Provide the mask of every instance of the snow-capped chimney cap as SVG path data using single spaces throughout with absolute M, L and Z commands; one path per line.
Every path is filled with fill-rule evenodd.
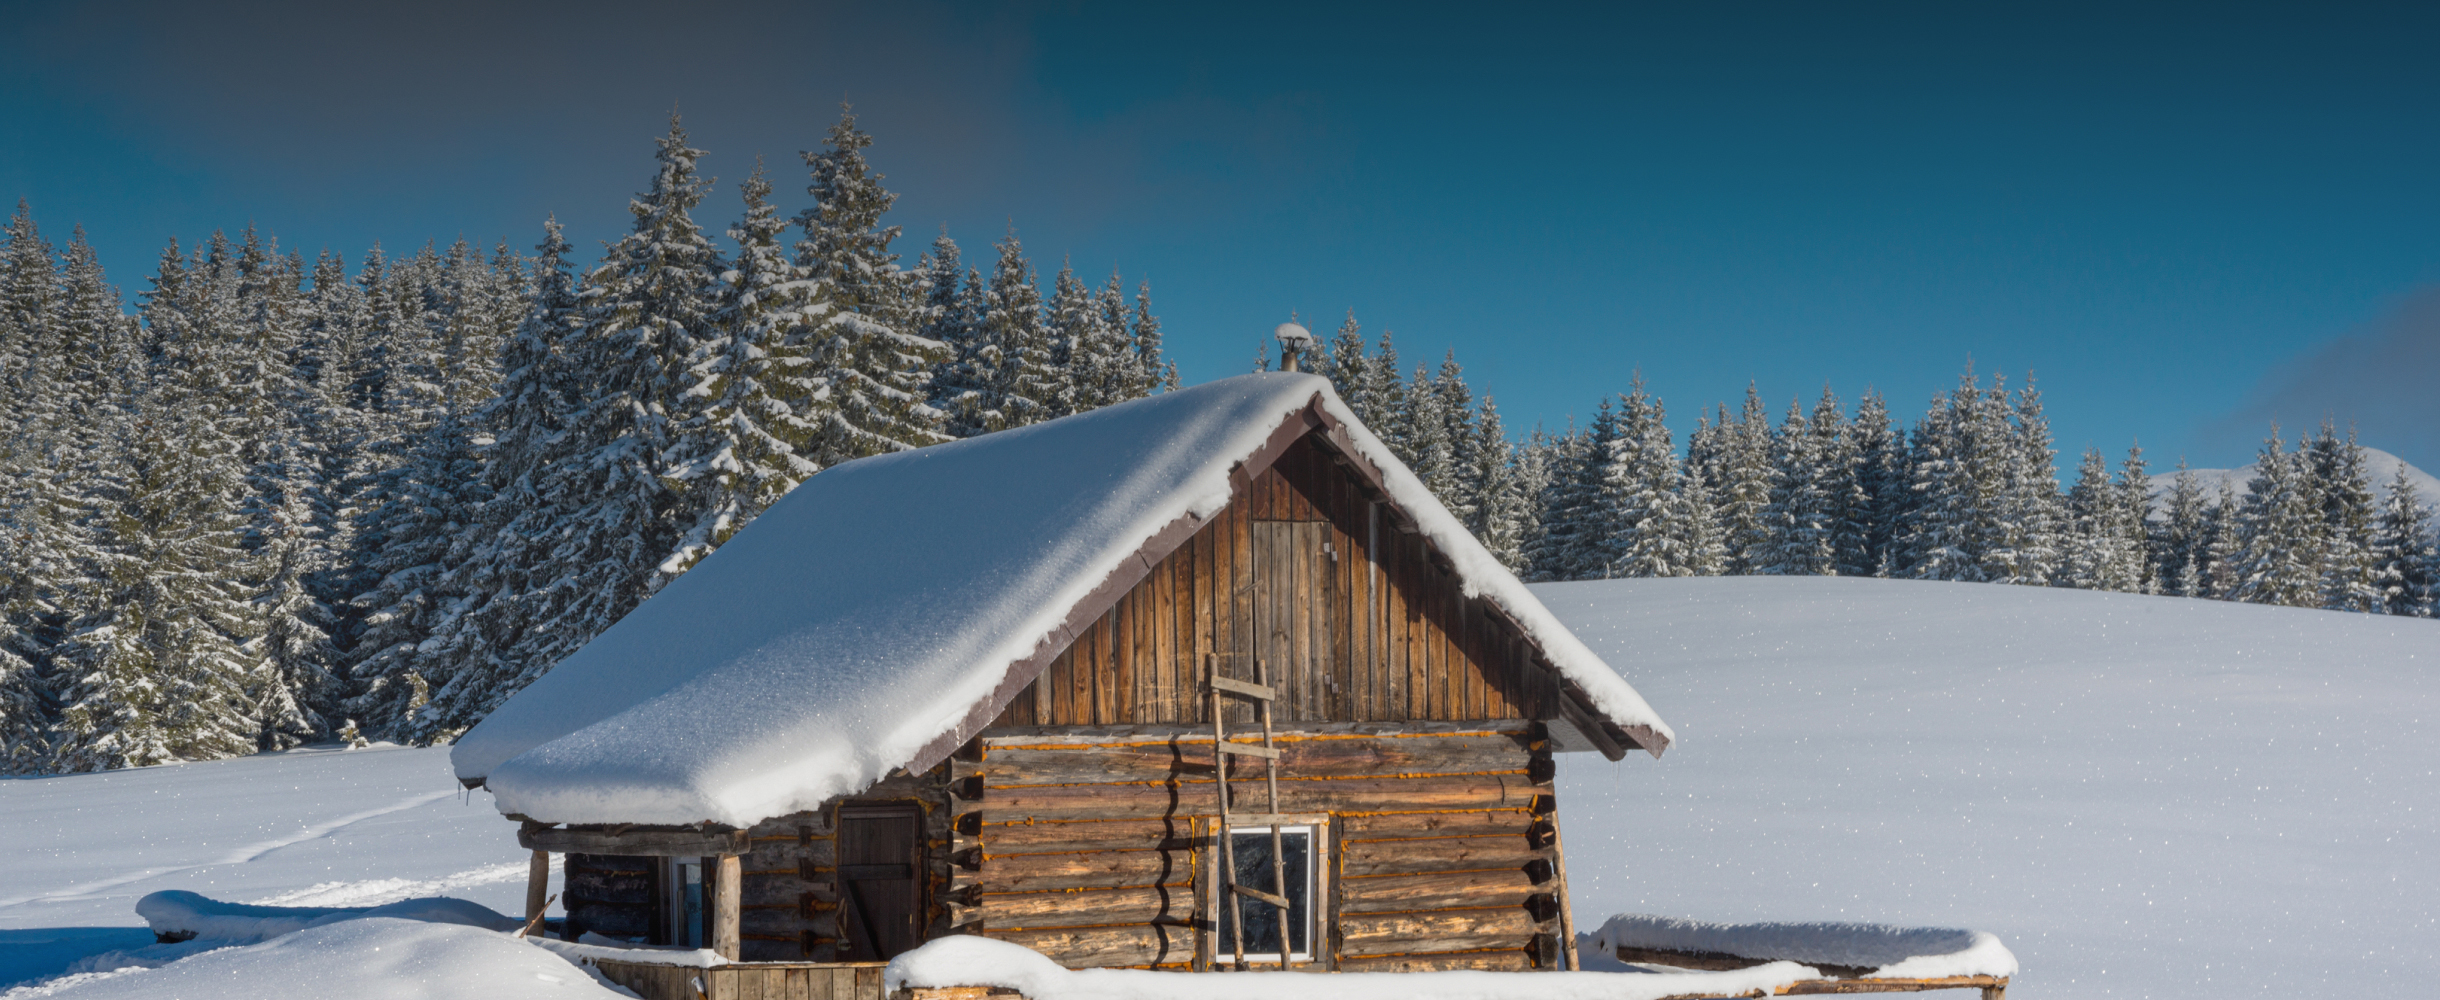
M 1281 371 L 1297 371 L 1299 358 L 1302 352 L 1314 342 L 1314 337 L 1306 328 L 1293 320 L 1276 327 L 1274 335 L 1282 348 Z

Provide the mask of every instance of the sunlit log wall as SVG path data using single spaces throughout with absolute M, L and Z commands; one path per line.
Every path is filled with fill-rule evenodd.
M 1533 725 L 1323 724 L 1282 735 L 1281 812 L 1329 814 L 1330 864 L 1323 895 L 1323 966 L 1352 971 L 1555 968 L 1558 892 L 1550 833 L 1550 756 Z M 990 733 L 954 764 L 958 787 L 980 797 L 956 800 L 960 847 L 959 898 L 975 904 L 956 918 L 974 931 L 1034 948 L 1071 967 L 1208 968 L 1214 908 L 1208 819 L 1217 811 L 1209 729 L 1167 725 L 1084 729 L 1053 733 Z M 1260 762 L 1237 756 L 1230 775 L 1236 809 L 1268 808 Z

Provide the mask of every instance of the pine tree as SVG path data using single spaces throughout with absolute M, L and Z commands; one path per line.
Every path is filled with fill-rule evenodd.
M 1043 321 L 1041 298 L 1032 268 L 1014 230 L 996 245 L 999 255 L 982 304 L 981 321 L 988 375 L 982 395 L 979 425 L 986 431 L 1031 424 L 1053 418 L 1062 389 L 1062 375 L 1057 364 L 1057 347 Z
M 60 385 L 60 277 L 52 244 L 42 238 L 25 201 L 21 200 L 7 226 L 5 245 L 0 247 L 0 434 L 54 422 L 63 396 Z
M 1809 419 L 1794 401 L 1774 441 L 1771 505 L 1766 512 L 1772 540 L 1765 556 L 1755 559 L 1754 572 L 1779 575 L 1838 575 L 1843 551 L 1855 553 L 1863 549 L 1863 527 L 1857 523 L 1864 505 L 1856 483 L 1854 449 L 1836 397 L 1826 386 Z
M 2112 499 L 2123 561 L 2119 572 L 2131 581 L 2133 591 L 2150 594 L 2161 593 L 2162 586 L 2154 571 L 2157 555 L 2152 546 L 2150 487 L 2151 479 L 2138 442 L 2131 446 L 2112 484 Z
M 1511 568 L 1521 576 L 1530 579 L 1547 579 L 1543 572 L 1546 548 L 1545 519 L 1553 498 L 1555 470 L 1565 468 L 1557 441 L 1537 427 L 1516 451 L 1515 479 L 1520 505 L 1516 547 L 1518 562 Z
M 2238 543 L 2225 597 L 2231 600 L 2298 607 L 2318 607 L 2322 602 L 2322 558 L 2324 551 L 2319 507 L 2309 476 L 2309 465 L 2283 449 L 2276 424 L 2256 463 L 2256 472 L 2237 518 Z
M 338 703 L 342 683 L 334 669 L 340 658 L 330 633 L 336 616 L 312 591 L 307 582 L 330 554 L 323 546 L 305 482 L 311 467 L 302 461 L 283 462 L 290 476 L 275 493 L 280 504 L 258 528 L 254 578 L 260 580 L 251 599 L 255 619 L 249 627 L 254 646 L 247 651 L 259 667 L 251 698 L 256 710 L 254 725 L 258 745 L 265 749 L 281 749 L 329 736 L 340 729 L 326 714 Z
M 2200 482 L 2181 459 L 2164 503 L 2163 517 L 2155 546 L 2156 559 L 2154 572 L 2163 593 L 2184 597 L 2207 597 L 2209 527 L 2208 507 Z
M 729 234 L 739 247 L 735 268 L 729 271 L 704 355 L 695 365 L 677 442 L 664 458 L 668 478 L 683 484 L 674 517 L 683 532 L 661 571 L 674 576 L 711 551 L 821 467 L 799 453 L 824 425 L 802 405 L 812 400 L 801 384 L 810 380 L 813 359 L 804 357 L 804 331 L 819 326 L 829 308 L 818 286 L 781 253 L 776 237 L 783 228 L 767 201 L 770 187 L 758 170 L 743 186 L 747 215 Z
M 2432 511 L 2423 502 L 2404 464 L 2400 463 L 2382 504 L 2372 546 L 2373 578 L 2382 598 L 2379 610 L 2391 615 L 2434 617 L 2436 601 L 2440 601 L 2440 536 L 2435 536 Z
M 1604 576 L 1614 555 L 1604 507 L 1609 469 L 1620 441 L 1619 419 L 1606 398 L 1599 405 L 1590 427 L 1580 435 L 1571 435 L 1559 457 L 1565 463 L 1553 468 L 1554 492 L 1543 523 L 1543 550 L 1535 560 L 1536 579 L 1557 581 L 1591 579 Z
M 1523 572 L 1526 566 L 1525 548 L 1533 504 L 1532 485 L 1525 480 L 1513 449 L 1507 441 L 1494 399 L 1487 394 L 1482 399 L 1466 454 L 1468 459 L 1467 478 L 1476 501 L 1466 525 L 1500 563 L 1512 572 Z
M 2131 480 L 2123 478 L 2114 484 L 2105 459 L 2097 448 L 2087 448 L 2079 467 L 2078 479 L 2069 492 L 2067 503 L 2072 527 L 2067 561 L 2053 581 L 2059 585 L 2086 589 L 2125 592 L 2141 591 L 2143 559 L 2136 526 L 2124 501 L 2122 485 Z M 2136 475 L 2141 473 L 2139 450 L 2129 457 Z
M 1996 437 L 2002 429 L 1995 413 L 1988 423 L 2005 467 L 2002 505 L 1994 522 L 1995 546 L 2005 552 L 2005 558 L 1995 560 L 1995 581 L 2039 586 L 2047 584 L 2061 562 L 2061 540 L 2067 521 L 2058 488 L 2055 447 L 2038 390 L 2030 376 L 2017 394 L 2014 409 L 2015 427 L 2004 437 Z M 1984 398 L 1994 410 L 2004 408 L 2007 401 L 2003 379 L 1995 378 L 1993 391 Z
M 1050 312 L 1055 338 L 1068 345 L 1066 409 L 1070 412 L 1081 412 L 1148 395 L 1151 388 L 1129 333 L 1127 305 L 1119 276 L 1114 273 L 1099 291 L 1088 289 L 1063 266 Z
M 926 254 L 925 293 L 920 335 L 945 345 L 944 358 L 933 367 L 930 406 L 944 414 L 944 432 L 954 437 L 969 437 L 990 431 L 985 411 L 997 412 L 988 404 L 990 385 L 996 367 L 997 349 L 989 340 L 983 324 L 985 288 L 978 272 L 970 268 L 961 271 L 961 252 L 944 230 Z
M 2243 543 L 2243 508 L 2232 482 L 2222 478 L 2214 501 L 2208 510 L 2204 567 L 2201 590 L 2196 595 L 2222 600 L 2233 600 L 2238 581 L 2237 574 Z
M 1394 451 L 1404 450 L 1399 457 L 1443 504 L 1454 508 L 1463 501 L 1459 494 L 1459 469 L 1455 443 L 1450 438 L 1446 409 L 1449 399 L 1438 387 L 1428 369 L 1418 364 L 1406 393 L 1411 405 L 1403 422 L 1406 429 L 1401 441 L 1391 443 Z
M 2385 607 L 2386 598 L 2375 578 L 2374 525 L 2378 515 L 2363 461 L 2363 450 L 2356 442 L 2353 431 L 2343 440 L 2336 435 L 2332 422 L 2327 419 L 2304 449 L 2305 464 L 2318 499 L 2323 571 L 2324 608 L 2371 613 Z
M 527 597 L 534 607 L 521 649 L 529 679 L 592 639 L 669 579 L 662 565 L 677 545 L 679 530 L 671 518 L 677 495 L 659 460 L 675 439 L 670 414 L 693 383 L 687 378 L 715 306 L 722 262 L 689 213 L 700 203 L 706 184 L 695 173 L 700 152 L 687 146 L 684 131 L 673 117 L 670 133 L 658 142 L 657 170 L 650 188 L 632 203 L 633 230 L 606 250 L 603 262 L 585 278 L 583 330 L 566 348 L 585 381 L 580 408 L 568 418 L 566 459 L 551 466 L 537 492 L 550 501 L 551 550 L 533 575 L 543 585 Z
M 1692 534 L 1684 523 L 1692 513 L 1684 504 L 1674 446 L 1661 403 L 1647 394 L 1639 373 L 1621 400 L 1617 421 L 1617 434 L 1603 478 L 1601 523 L 1608 536 L 1604 550 L 1610 557 L 1603 574 L 1615 577 L 1660 577 L 1693 575 L 1699 556 L 1685 547 Z
M 256 750 L 256 710 L 246 686 L 259 672 L 244 648 L 251 616 L 235 580 L 246 557 L 238 545 L 241 520 L 235 513 L 242 480 L 230 458 L 235 450 L 215 432 L 208 406 L 195 403 L 192 381 L 211 377 L 204 369 L 180 378 L 164 373 L 156 381 L 187 386 L 143 397 L 116 448 L 124 470 L 118 494 L 99 519 L 95 601 L 73 622 L 55 656 L 61 703 L 54 752 L 58 771 L 85 771 L 239 755 Z
M 1716 576 L 1726 572 L 1728 553 L 1713 494 L 1700 471 L 1689 469 L 1682 476 L 1671 509 L 1665 519 L 1676 566 L 1687 576 Z
M 1772 438 L 1769 420 L 1755 386 L 1750 382 L 1743 407 L 1735 424 L 1721 423 L 1722 443 L 1717 481 L 1706 480 L 1717 489 L 1719 515 L 1728 553 L 1728 572 L 1736 575 L 1758 572 L 1774 538 L 1769 521 L 1773 473 Z
M 1398 455 L 1405 456 L 1403 441 L 1409 433 L 1408 393 L 1391 332 L 1385 330 L 1366 366 L 1361 392 L 1369 401 L 1373 413 L 1364 417 L 1367 425 Z
M 1329 380 L 1342 400 L 1362 423 L 1371 428 L 1377 425 L 1376 404 L 1373 395 L 1374 388 L 1366 342 L 1351 307 L 1313 370 Z
M 566 259 L 570 249 L 555 218 L 548 220 L 534 265 L 532 303 L 503 351 L 503 383 L 479 419 L 495 440 L 482 469 L 485 500 L 475 514 L 481 522 L 477 545 L 449 550 L 453 560 L 441 573 L 450 592 L 464 595 L 454 608 L 446 608 L 416 658 L 418 669 L 443 680 L 435 686 L 420 673 L 401 680 L 400 701 L 384 715 L 393 718 L 413 708 L 418 680 L 429 689 L 428 702 L 412 719 L 420 731 L 443 732 L 468 726 L 554 663 L 526 640 L 550 610 L 551 559 L 565 527 L 547 491 L 581 442 L 571 433 L 590 389 L 571 348 L 584 331 L 586 303 Z
M 932 371 L 952 354 L 949 345 L 913 333 L 920 305 L 909 293 L 912 283 L 898 268 L 889 247 L 901 230 L 881 223 L 897 196 L 880 186 L 883 176 L 871 170 L 863 154 L 873 139 L 856 127 L 856 118 L 843 107 L 841 118 L 828 132 L 825 150 L 802 154 L 813 178 L 808 190 L 816 202 L 797 217 L 807 237 L 798 245 L 798 264 L 828 291 L 831 306 L 817 334 L 829 402 L 811 460 L 822 468 L 861 457 L 911 449 L 951 439 L 943 430 L 945 414 L 930 405 Z
M 1179 375 L 1174 363 L 1165 359 L 1160 321 L 1152 311 L 1148 281 L 1139 282 L 1130 324 L 1130 334 L 1144 378 L 1144 393 L 1174 391 L 1181 387 Z
M 1902 557 L 1893 561 L 1905 577 L 1920 579 L 1981 580 L 1981 561 L 1974 532 L 1980 482 L 1968 457 L 1972 432 L 1967 418 L 1975 411 L 1980 389 L 1970 381 L 1957 391 L 1967 400 L 1939 392 L 1910 435 L 1911 502 L 1896 545 Z
M 1863 546 L 1861 551 L 1842 552 L 1842 574 L 1868 576 L 1896 570 L 1889 562 L 1900 525 L 1905 521 L 1911 495 L 1905 448 L 1881 394 L 1868 389 L 1858 405 L 1850 431 L 1854 449 L 1855 486 L 1862 498 Z

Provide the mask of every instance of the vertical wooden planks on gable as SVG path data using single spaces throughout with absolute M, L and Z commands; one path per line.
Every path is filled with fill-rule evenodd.
M 1197 532 L 1192 544 L 1196 554 L 1193 577 L 1194 597 L 1194 647 L 1179 676 L 1183 684 L 1178 721 L 1209 722 L 1202 710 L 1204 699 L 1196 697 L 1194 684 L 1201 679 L 1207 656 L 1215 651 L 1214 632 L 1216 625 L 1214 568 L 1216 564 L 1215 546 L 1225 523 L 1224 514 Z
M 1221 658 L 1223 669 L 1232 676 L 1251 677 L 1252 658 L 1260 647 L 1254 588 L 1256 558 L 1251 505 L 1236 507 L 1230 526 L 1235 536 L 1231 554 L 1231 592 L 1229 601 L 1232 619 L 1231 642 Z M 1231 699 L 1222 708 L 1231 722 L 1245 723 L 1253 720 L 1252 707 L 1243 699 Z
M 1156 600 L 1151 622 L 1153 637 L 1149 686 L 1155 693 L 1141 702 L 1145 710 L 1137 714 L 1138 721 L 1171 722 L 1170 706 L 1176 686 L 1179 593 L 1178 580 L 1180 575 L 1191 571 L 1191 547 L 1182 547 L 1171 557 L 1155 567 L 1150 578 L 1155 582 Z

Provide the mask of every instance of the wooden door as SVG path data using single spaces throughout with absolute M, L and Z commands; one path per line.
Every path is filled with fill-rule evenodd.
M 836 842 L 841 901 L 840 928 L 844 946 L 840 958 L 845 961 L 885 961 L 921 944 L 923 847 L 920 809 L 912 805 L 841 805 Z
M 1330 666 L 1330 573 L 1329 524 L 1321 521 L 1252 521 L 1255 629 L 1255 654 L 1260 658 L 1271 684 L 1280 690 L 1282 699 L 1274 704 L 1275 721 L 1328 718 L 1326 683 Z

